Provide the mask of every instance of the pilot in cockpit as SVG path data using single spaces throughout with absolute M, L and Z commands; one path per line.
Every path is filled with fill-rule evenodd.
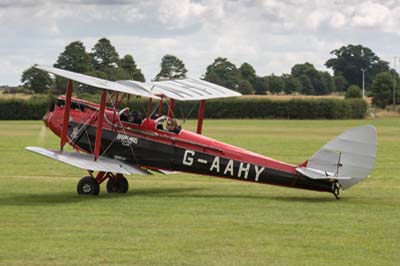
M 143 117 L 140 111 L 136 110 L 131 112 L 130 112 L 128 116 L 128 121 L 132 123 L 138 124 L 140 125 L 142 123 Z
M 136 110 L 129 112 L 129 107 L 126 107 L 119 112 L 120 119 L 121 121 L 125 121 L 130 123 L 134 123 L 139 125 L 142 123 L 143 119 L 143 117 L 140 111 Z

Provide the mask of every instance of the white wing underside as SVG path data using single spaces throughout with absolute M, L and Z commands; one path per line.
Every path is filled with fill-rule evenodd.
M 82 169 L 94 171 L 108 172 L 126 174 L 143 174 L 147 175 L 151 173 L 138 166 L 124 162 L 120 160 L 100 156 L 95 162 L 93 158 L 93 155 L 89 154 L 62 151 L 56 150 L 52 150 L 39 147 L 26 147 L 27 150 L 70 165 Z

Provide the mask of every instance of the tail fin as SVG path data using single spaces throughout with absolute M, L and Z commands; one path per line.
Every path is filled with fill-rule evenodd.
M 337 180 L 343 189 L 349 188 L 366 178 L 370 173 L 374 166 L 376 157 L 377 143 L 377 135 L 375 127 L 368 125 L 353 128 L 343 133 L 326 144 L 307 161 L 296 168 L 298 172 L 312 179 L 330 179 Z

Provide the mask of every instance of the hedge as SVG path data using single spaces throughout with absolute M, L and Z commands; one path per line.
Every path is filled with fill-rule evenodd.
M 37 120 L 42 118 L 49 109 L 51 100 L 48 98 L 44 98 L 42 99 L 35 99 L 27 100 L 17 99 L 3 100 L 5 99 L 0 100 L 0 120 Z
M 309 99 L 275 100 L 256 98 L 252 99 L 246 98 L 233 98 L 229 99 L 207 100 L 206 107 L 205 117 L 217 119 L 226 118 L 261 118 L 284 119 L 360 119 L 365 117 L 367 110 L 367 103 L 361 99 L 347 99 L 343 100 L 337 99 Z M 49 108 L 51 100 L 50 98 L 41 98 L 43 99 L 21 100 L 0 100 L 0 120 L 30 120 L 41 119 Z M 176 102 L 175 107 L 175 115 L 180 118 L 197 118 L 198 106 L 198 102 Z M 145 112 L 147 102 L 136 99 L 131 101 L 131 109 L 138 109 Z M 168 106 L 164 102 L 164 112 L 165 114 Z
M 302 99 L 296 100 L 294 99 L 285 101 L 283 100 L 258 99 L 245 99 L 235 98 L 233 99 L 211 100 L 206 103 L 205 117 L 218 119 L 223 118 L 259 118 L 282 119 L 361 119 L 365 117 L 367 112 L 367 103 L 361 99 L 347 99 L 343 100 L 337 99 Z M 198 111 L 198 103 L 178 102 L 175 105 L 175 115 L 180 118 L 184 113 L 186 117 L 190 113 L 187 118 L 196 118 Z M 164 110 L 168 107 L 164 105 Z

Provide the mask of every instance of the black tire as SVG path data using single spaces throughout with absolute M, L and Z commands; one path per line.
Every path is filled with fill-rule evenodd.
M 77 191 L 79 195 L 98 195 L 100 191 L 100 187 L 95 178 L 94 178 L 90 176 L 85 176 L 78 182 L 77 187 Z
M 106 187 L 108 193 L 127 193 L 127 192 L 129 188 L 129 184 L 127 180 L 124 176 L 120 177 L 109 178 L 107 182 Z

